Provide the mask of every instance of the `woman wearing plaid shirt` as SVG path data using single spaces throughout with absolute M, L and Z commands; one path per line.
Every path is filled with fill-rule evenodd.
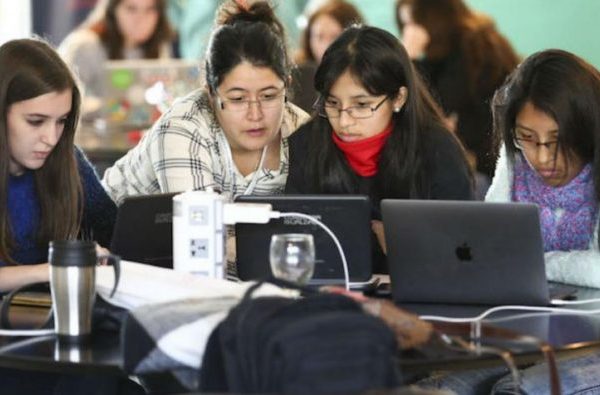
M 288 137 L 308 118 L 307 114 L 287 100 L 290 65 L 285 44 L 284 30 L 267 2 L 254 2 L 250 7 L 240 1 L 230 1 L 223 4 L 217 15 L 217 26 L 211 37 L 206 56 L 206 86 L 177 101 L 159 120 L 140 142 L 104 174 L 103 185 L 118 205 L 126 196 L 212 188 L 231 198 L 240 194 L 274 194 L 283 192 L 288 172 Z

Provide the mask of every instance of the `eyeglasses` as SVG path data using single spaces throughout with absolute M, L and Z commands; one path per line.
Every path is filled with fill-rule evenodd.
M 219 106 L 222 110 L 234 112 L 247 112 L 253 103 L 257 104 L 261 110 L 275 108 L 280 106 L 285 102 L 287 102 L 287 98 L 285 94 L 285 87 L 275 93 L 261 93 L 256 100 L 251 100 L 247 97 L 227 98 L 221 98 L 218 94 L 216 95 Z
M 326 99 L 321 99 L 315 104 L 315 108 L 318 112 L 319 116 L 330 119 L 335 119 L 341 117 L 341 113 L 345 111 L 351 117 L 355 119 L 363 119 L 372 117 L 375 111 L 379 109 L 381 106 L 389 97 L 387 96 L 372 108 L 369 104 L 359 104 L 345 108 L 340 108 L 332 104 L 328 104 Z
M 542 146 L 552 153 L 555 153 L 559 145 L 559 141 L 557 140 L 542 142 L 541 143 L 538 139 L 527 133 L 520 132 L 517 128 L 513 132 L 513 139 L 515 147 L 523 151 L 527 151 L 532 152 L 536 151 Z

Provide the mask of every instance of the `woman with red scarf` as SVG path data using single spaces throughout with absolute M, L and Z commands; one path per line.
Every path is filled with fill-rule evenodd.
M 384 259 L 385 248 L 379 208 L 379 201 L 384 198 L 465 200 L 473 197 L 471 175 L 460 143 L 446 128 L 440 111 L 416 73 L 405 50 L 395 37 L 386 31 L 372 27 L 350 27 L 326 51 L 315 77 L 315 88 L 321 96 L 315 107 L 317 114 L 290 137 L 290 166 L 285 193 L 330 194 L 361 194 L 370 196 L 373 206 L 373 229 L 378 241 L 374 259 L 376 272 L 385 272 Z

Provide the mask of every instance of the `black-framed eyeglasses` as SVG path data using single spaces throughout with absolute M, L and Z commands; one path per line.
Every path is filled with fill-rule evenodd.
M 552 153 L 556 153 L 559 145 L 559 140 L 555 140 L 543 142 L 540 142 L 537 138 L 530 135 L 518 133 L 517 129 L 513 129 L 513 141 L 516 148 L 522 151 L 531 152 L 538 151 L 541 146 L 545 147 L 548 151 Z
M 330 119 L 335 119 L 341 117 L 341 113 L 345 111 L 349 116 L 355 119 L 363 119 L 372 117 L 375 111 L 377 111 L 385 101 L 389 99 L 389 96 L 385 96 L 379 103 L 372 107 L 366 104 L 364 105 L 356 105 L 345 108 L 340 108 L 334 105 L 328 105 L 326 99 L 319 99 L 315 104 L 315 108 L 317 111 L 319 116 Z

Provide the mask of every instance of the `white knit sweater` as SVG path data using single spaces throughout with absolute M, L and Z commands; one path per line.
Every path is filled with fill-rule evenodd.
M 588 250 L 562 251 L 552 251 L 545 253 L 546 272 L 548 280 L 590 287 L 600 288 L 600 250 L 598 244 L 598 229 L 600 225 L 600 220 L 596 227 Z M 496 172 L 491 185 L 486 195 L 485 201 L 498 202 L 506 202 L 511 201 L 513 182 L 513 170 L 512 165 L 508 159 L 505 149 L 502 146 L 496 168 Z

